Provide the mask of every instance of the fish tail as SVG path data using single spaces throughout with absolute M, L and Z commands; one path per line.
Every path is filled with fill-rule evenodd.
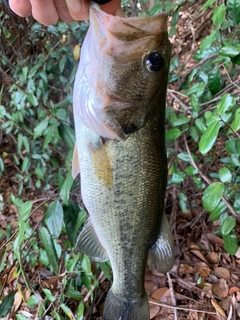
M 145 293 L 141 300 L 135 301 L 129 301 L 125 299 L 118 297 L 112 293 L 111 288 L 106 298 L 106 300 L 104 306 L 103 316 L 103 320 L 148 320 L 150 319 L 149 310 L 148 299 Z

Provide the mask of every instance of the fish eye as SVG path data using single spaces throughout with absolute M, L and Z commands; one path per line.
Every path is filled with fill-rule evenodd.
M 160 54 L 156 52 L 153 52 L 149 54 L 146 59 L 146 66 L 148 70 L 153 72 L 161 70 L 164 67 L 165 63 L 164 59 Z

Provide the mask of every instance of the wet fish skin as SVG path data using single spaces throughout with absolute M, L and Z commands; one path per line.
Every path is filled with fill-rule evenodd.
M 165 102 L 170 54 L 171 50 L 166 29 L 166 18 L 164 14 L 152 18 L 155 22 L 156 34 L 151 34 L 151 30 L 144 31 L 140 25 L 152 22 L 149 17 L 144 20 L 109 17 L 93 7 L 90 20 L 97 47 L 99 63 L 98 74 L 88 78 L 87 72 L 91 71 L 90 62 L 95 59 L 92 55 L 92 48 L 88 45 L 84 54 L 88 54 L 87 62 L 77 76 L 74 91 L 74 114 L 77 146 L 80 166 L 82 198 L 91 218 L 78 237 L 76 248 L 97 261 L 105 261 L 109 258 L 112 264 L 113 276 L 113 284 L 106 298 L 103 320 L 149 320 L 148 300 L 144 288 L 144 276 L 149 250 L 152 264 L 165 272 L 171 268 L 174 259 L 171 234 L 163 209 L 167 172 L 167 163 L 165 145 Z M 146 60 L 152 52 L 159 52 L 164 62 L 159 71 L 153 72 L 146 69 Z M 79 89 L 79 81 L 85 77 L 85 85 L 92 78 L 97 90 L 89 83 L 90 88 Z M 97 26 L 105 20 L 110 20 L 106 24 L 108 35 L 104 31 L 105 41 Z M 96 112 L 98 119 L 94 118 L 94 103 L 102 103 Z M 125 35 L 123 25 L 133 30 L 132 34 Z M 90 97 L 92 101 L 89 111 L 79 109 L 88 106 Z M 79 95 L 84 92 L 83 96 L 79 106 Z M 111 23 L 116 25 L 113 31 Z M 159 261 L 155 262 L 155 255 Z

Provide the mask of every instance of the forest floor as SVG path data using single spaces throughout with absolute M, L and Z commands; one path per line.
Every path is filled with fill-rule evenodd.
M 157 273 L 150 269 L 146 270 L 145 284 L 149 299 L 151 314 L 151 319 L 160 320 L 181 320 L 186 319 L 191 320 L 240 319 L 240 249 L 235 256 L 231 256 L 223 249 L 223 240 L 212 233 L 219 228 L 219 221 L 211 222 L 208 214 L 204 209 L 201 203 L 202 189 L 197 194 L 193 186 L 193 181 L 185 180 L 182 186 L 168 185 L 166 195 L 166 210 L 172 229 L 175 245 L 175 263 L 173 269 L 166 275 Z M 173 56 L 177 56 L 182 63 L 184 61 L 185 69 L 179 71 L 183 76 L 194 69 L 197 62 L 192 59 L 193 54 L 200 45 L 200 41 L 208 35 L 211 29 L 211 10 L 207 16 L 206 11 L 200 16 L 198 8 L 202 1 L 192 4 L 188 4 L 181 9 L 176 34 L 171 41 L 173 45 Z M 13 136 L 4 136 L 0 148 L 1 153 L 5 151 L 9 155 L 5 160 L 5 165 L 7 169 L 2 176 L 0 183 L 0 192 L 3 196 L 3 209 L 0 218 L 0 229 L 10 224 L 14 232 L 17 226 L 17 211 L 15 206 L 7 204 L 10 193 L 17 194 L 18 187 L 15 175 L 19 171 L 12 158 L 16 144 Z M 105 277 L 101 275 L 99 287 L 94 291 L 94 298 L 92 302 L 85 287 L 83 291 L 84 301 L 89 304 L 89 308 L 85 316 L 85 320 L 100 319 L 106 294 L 111 284 Z M 38 276 L 43 286 L 57 288 L 57 284 L 61 277 L 50 277 L 45 269 L 39 270 L 28 270 L 29 277 Z M 191 210 L 187 213 L 182 213 L 178 205 L 178 194 L 183 188 L 189 199 L 195 199 L 196 209 Z M 177 109 L 179 103 L 174 92 L 178 92 L 180 83 L 176 82 L 169 85 L 168 104 Z M 24 200 L 37 201 L 47 195 L 35 190 L 27 190 L 23 196 Z M 43 208 L 39 208 L 31 217 L 31 224 L 38 225 L 44 214 Z M 15 267 L 7 271 L 9 274 L 4 286 L 11 286 L 14 278 Z M 15 302 L 15 310 L 26 310 L 23 300 L 19 297 L 19 302 Z M 189 142 L 192 148 L 190 152 L 198 152 L 194 143 Z M 174 162 L 174 158 L 169 158 L 169 163 Z M 174 148 L 182 148 L 177 143 Z M 219 150 L 221 150 L 221 145 L 219 141 Z M 25 294 L 29 294 L 26 288 Z M 218 165 L 217 161 L 214 165 Z M 207 168 L 203 169 L 207 172 Z

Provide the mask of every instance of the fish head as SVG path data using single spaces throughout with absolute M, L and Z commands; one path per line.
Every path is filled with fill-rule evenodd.
M 81 80 L 84 91 L 81 97 L 82 102 L 75 106 L 80 118 L 87 127 L 103 137 L 113 139 L 126 139 L 129 135 L 143 127 L 150 117 L 159 112 L 164 114 L 166 93 L 171 47 L 168 37 L 167 28 L 167 13 L 162 13 L 156 16 L 125 18 L 127 17 L 109 15 L 100 10 L 98 6 L 92 5 L 90 12 L 90 26 L 86 41 L 86 50 L 83 57 L 82 64 L 84 69 L 81 75 Z

